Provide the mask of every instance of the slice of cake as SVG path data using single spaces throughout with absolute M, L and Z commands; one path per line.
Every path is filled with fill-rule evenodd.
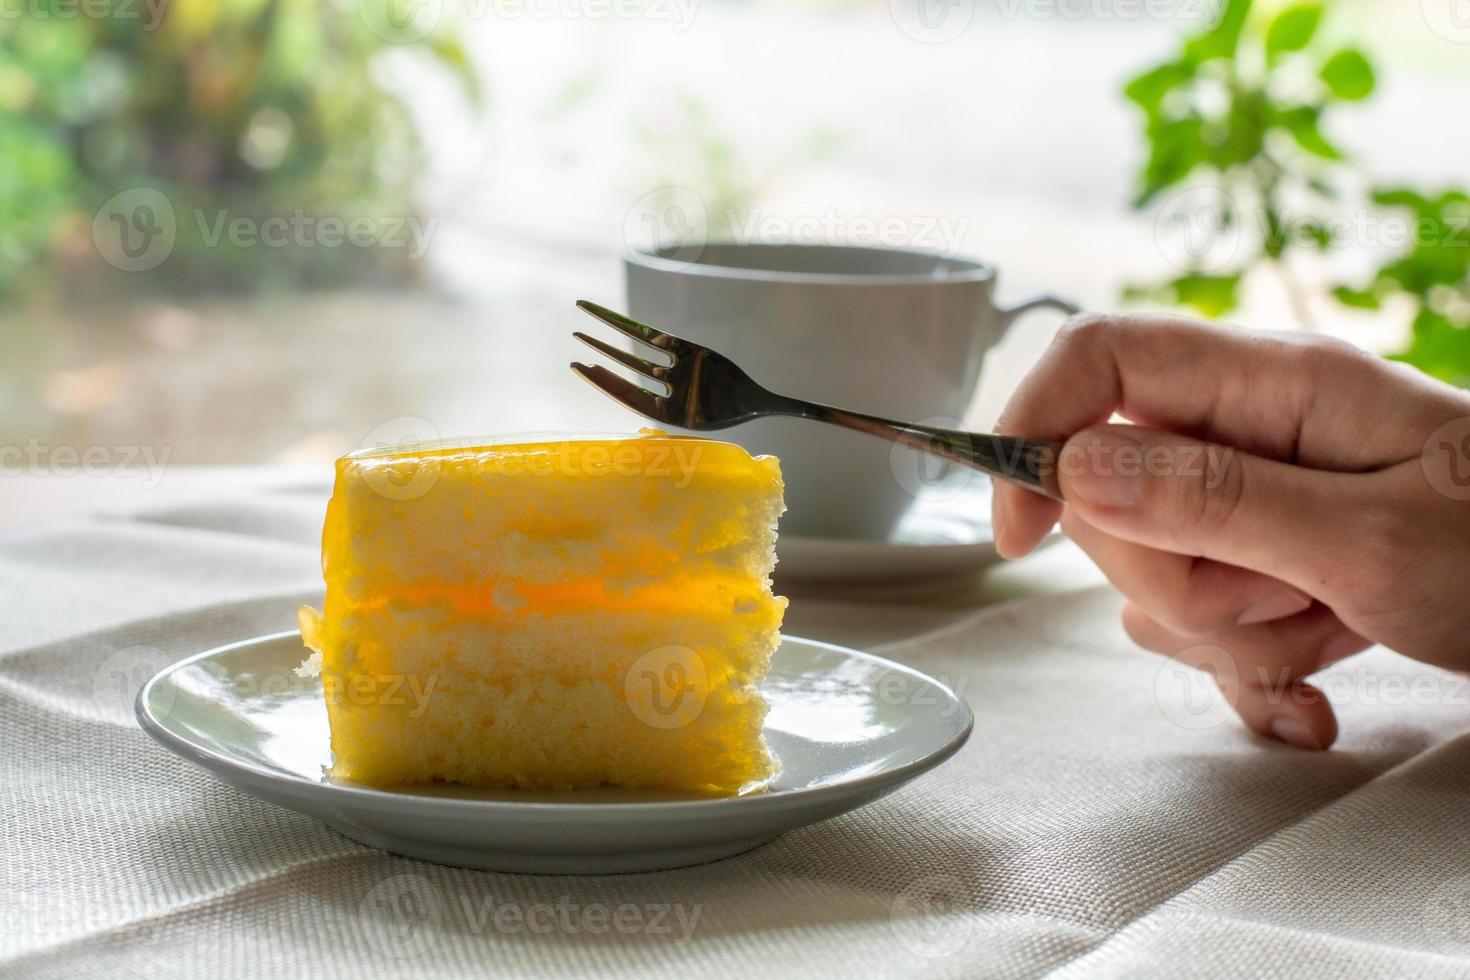
M 302 635 L 321 671 L 331 729 L 335 777 L 380 786 L 441 780 L 475 785 L 557 789 L 605 784 L 734 794 L 766 782 L 776 767 L 760 735 L 766 707 L 756 689 L 777 644 L 785 600 L 771 595 L 775 524 L 783 508 L 779 463 L 729 444 L 646 431 L 638 437 L 364 452 L 339 459 L 323 539 L 325 610 L 300 609 Z

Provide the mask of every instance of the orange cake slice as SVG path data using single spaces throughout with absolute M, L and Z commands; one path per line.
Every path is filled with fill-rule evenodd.
M 363 452 L 339 459 L 323 536 L 324 610 L 300 609 L 301 631 L 324 684 L 336 777 L 379 786 L 444 780 L 474 785 L 556 789 L 612 785 L 732 794 L 763 784 L 776 769 L 761 734 L 766 707 L 756 688 L 775 648 L 786 601 L 771 593 L 776 520 L 783 509 L 780 469 L 774 457 L 753 457 L 737 445 L 647 431 L 636 437 Z

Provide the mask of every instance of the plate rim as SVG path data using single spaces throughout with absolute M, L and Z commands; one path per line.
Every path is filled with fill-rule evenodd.
M 176 672 L 194 664 L 239 649 L 300 637 L 300 630 L 286 630 L 244 639 L 206 649 L 162 668 L 143 684 L 134 700 L 134 714 L 144 732 L 173 753 L 216 774 L 227 771 L 245 774 L 296 798 L 335 799 L 374 809 L 398 810 L 405 806 L 420 806 L 461 815 L 484 812 L 542 813 L 568 817 L 597 818 L 610 814 L 631 815 L 641 812 L 674 812 L 695 816 L 704 811 L 727 812 L 732 805 L 773 810 L 802 805 L 807 800 L 901 785 L 948 760 L 968 742 L 974 731 L 975 715 L 969 703 L 941 681 L 921 671 L 874 654 L 833 643 L 782 634 L 782 640 L 793 640 L 860 659 L 915 677 L 937 688 L 964 712 L 964 728 L 942 745 L 907 763 L 840 782 L 811 785 L 784 791 L 684 800 L 628 802 L 556 802 L 467 799 L 310 780 L 301 775 L 267 767 L 200 745 L 170 730 L 152 711 L 148 695 Z

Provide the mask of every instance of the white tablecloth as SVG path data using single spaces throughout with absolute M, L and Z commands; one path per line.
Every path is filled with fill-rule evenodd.
M 0 868 L 0 976 L 165 978 L 450 976 L 541 977 L 874 977 L 1274 975 L 1288 977 L 1470 974 L 1470 754 L 1466 684 L 1379 650 L 1335 668 L 1324 682 L 1339 706 L 1344 735 L 1335 751 L 1316 755 L 1264 742 L 1185 697 L 1186 681 L 1128 643 L 1116 624 L 1117 596 L 1095 587 L 975 608 L 965 597 L 793 598 L 791 631 L 844 642 L 887 637 L 877 651 L 943 677 L 969 700 L 978 719 L 973 739 L 950 763 L 887 799 L 724 862 L 657 874 L 582 878 L 499 875 L 417 863 L 354 844 L 310 819 L 239 794 L 152 743 L 131 720 L 131 694 L 148 670 L 210 646 L 291 626 L 294 605 L 317 596 L 321 487 L 298 487 L 123 517 L 76 519 L 0 535 L 0 761 Z

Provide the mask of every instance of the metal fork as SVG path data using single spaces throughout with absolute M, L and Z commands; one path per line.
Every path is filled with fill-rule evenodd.
M 576 373 L 628 408 L 656 422 L 691 430 L 719 430 L 764 416 L 788 416 L 824 422 L 876 436 L 980 470 L 1056 500 L 1062 500 L 1056 473 L 1060 442 L 949 430 L 890 420 L 776 394 L 760 386 L 728 358 L 708 348 L 664 332 L 589 301 L 579 300 L 576 306 L 630 338 L 668 356 L 670 364 L 660 364 L 612 346 L 577 330 L 576 338 L 617 363 L 669 389 L 661 396 L 629 381 L 601 365 L 570 364 Z

